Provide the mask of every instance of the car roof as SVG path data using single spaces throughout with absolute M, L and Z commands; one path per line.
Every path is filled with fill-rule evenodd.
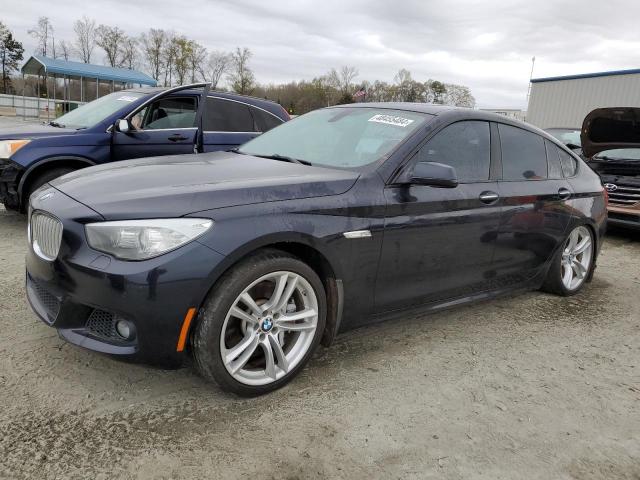
M 229 92 L 214 90 L 210 90 L 209 94 L 224 98 L 235 100 L 242 100 L 250 104 L 264 108 L 265 108 L 273 113 L 279 113 L 282 108 L 278 103 L 267 99 L 252 96 L 244 95 L 233 92 Z M 158 94 L 175 87 L 139 87 L 128 89 L 122 91 L 127 91 L 149 95 L 154 94 Z M 176 93 L 200 94 L 201 90 L 197 88 L 186 88 Z

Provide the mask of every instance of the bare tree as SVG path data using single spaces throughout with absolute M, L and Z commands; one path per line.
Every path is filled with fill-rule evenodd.
M 148 66 L 151 74 L 155 79 L 159 81 L 163 65 L 163 54 L 167 40 L 167 35 L 164 30 L 151 28 L 147 33 L 142 34 L 141 38 L 142 52 Z
M 139 57 L 138 41 L 134 37 L 130 37 L 125 35 L 123 41 L 122 41 L 120 65 L 126 67 L 124 68 L 132 69 L 136 68 L 138 63 Z
M 231 63 L 231 59 L 229 54 L 221 51 L 213 51 L 209 56 L 205 71 L 202 72 L 202 76 L 208 81 L 211 82 L 211 88 L 215 90 L 223 74 L 227 72 Z
M 190 69 L 191 77 L 191 82 L 194 83 L 198 81 L 197 76 L 202 74 L 201 73 L 204 69 L 204 65 L 207 58 L 207 51 L 205 47 L 194 41 L 191 41 L 189 56 Z
M 175 61 L 177 54 L 178 47 L 177 45 L 176 38 L 177 38 L 173 32 L 168 32 L 165 45 L 162 51 L 162 61 L 165 67 L 164 74 L 164 86 L 170 86 L 173 84 L 172 77 L 175 67 Z
M 58 43 L 59 49 L 59 56 L 64 59 L 68 61 L 72 54 L 72 48 L 71 44 L 64 40 L 63 40 Z
M 229 83 L 230 81 L 232 87 L 237 93 L 244 94 L 251 94 L 255 87 L 255 78 L 253 73 L 249 68 L 248 63 L 252 55 L 251 51 L 245 47 L 243 48 L 237 47 L 235 52 L 231 53 L 232 70 L 228 75 Z
M 96 21 L 85 16 L 81 18 L 74 23 L 74 30 L 76 35 L 75 46 L 76 49 L 79 54 L 81 60 L 85 63 L 91 63 L 91 57 L 96 44 Z
M 359 74 L 358 70 L 352 66 L 342 66 L 339 71 L 333 68 L 328 75 L 329 83 L 340 92 L 343 96 L 352 93 L 353 85 L 353 81 Z
M 96 30 L 97 45 L 104 50 L 106 57 L 107 64 L 112 67 L 117 67 L 121 65 L 121 55 L 122 45 L 126 37 L 125 33 L 117 27 L 112 27 L 105 25 L 99 25 Z
M 37 46 L 36 53 L 47 56 L 47 53 L 51 51 L 50 46 L 50 42 L 52 42 L 54 29 L 48 17 L 42 15 L 38 20 L 37 25 L 33 28 L 28 30 L 29 34 L 37 40 Z

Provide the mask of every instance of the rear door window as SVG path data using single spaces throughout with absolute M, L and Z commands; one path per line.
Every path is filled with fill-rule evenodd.
M 283 123 L 283 121 L 274 115 L 263 110 L 255 107 L 249 107 L 255 121 L 258 131 L 265 132 Z
M 248 105 L 240 102 L 211 97 L 207 97 L 206 106 L 203 119 L 203 130 L 213 132 L 253 132 L 257 131 L 256 126 Z
M 526 180 L 542 180 L 548 178 L 547 161 L 544 140 L 541 136 L 523 129 L 503 124 L 498 124 L 502 156 L 503 180 L 511 181 Z
M 433 162 L 445 164 L 454 167 L 459 181 L 465 183 L 484 181 L 489 180 L 490 162 L 490 130 L 489 123 L 484 121 L 461 121 L 446 127 L 438 133 L 421 148 L 417 154 L 417 162 Z

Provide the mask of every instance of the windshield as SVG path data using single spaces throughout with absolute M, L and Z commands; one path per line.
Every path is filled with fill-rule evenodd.
M 552 128 L 545 131 L 566 145 L 569 144 L 579 146 L 581 146 L 580 134 L 580 130 L 572 129 L 560 129 Z
M 625 160 L 640 160 L 640 149 L 614 149 L 603 151 L 595 155 L 594 158 L 598 159 Z
M 353 107 L 316 110 L 279 126 L 246 143 L 238 151 L 245 154 L 272 157 L 287 157 L 311 164 L 342 168 L 356 168 L 375 162 L 388 154 L 429 118 L 433 117 L 428 114 L 397 110 Z
M 89 128 L 101 122 L 106 118 L 127 105 L 145 95 L 146 94 L 124 91 L 110 94 L 90 102 L 56 119 L 54 123 L 63 127 L 79 129 Z

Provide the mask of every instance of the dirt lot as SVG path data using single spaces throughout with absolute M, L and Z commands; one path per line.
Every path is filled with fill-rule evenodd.
M 172 372 L 124 363 L 65 344 L 28 309 L 23 291 L 24 218 L 0 209 L 0 325 L 0 478 L 310 478 L 581 479 L 640 479 L 640 234 L 617 233 L 607 239 L 594 282 L 579 296 L 565 299 L 535 292 L 425 317 L 389 322 L 343 335 L 331 349 L 322 349 L 293 384 L 269 396 L 249 400 L 232 397 L 200 379 L 190 368 Z

